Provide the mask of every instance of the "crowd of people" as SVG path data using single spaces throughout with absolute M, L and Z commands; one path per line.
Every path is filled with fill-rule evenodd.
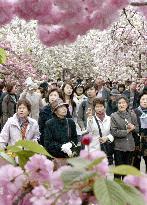
M 16 83 L 0 83 L 0 124 L 1 128 L 0 139 L 0 147 L 6 149 L 7 145 L 12 145 L 20 139 L 26 139 L 36 141 L 46 148 L 49 153 L 53 156 L 60 159 L 68 158 L 70 154 L 63 150 L 63 145 L 70 142 L 76 147 L 81 141 L 83 136 L 87 133 L 92 137 L 92 141 L 88 147 L 81 145 L 80 149 L 87 149 L 91 152 L 97 150 L 103 150 L 107 155 L 109 163 L 117 165 L 125 164 L 132 165 L 140 169 L 141 156 L 144 157 L 147 172 L 147 78 L 141 79 L 141 81 L 126 81 L 125 83 L 113 81 L 108 81 L 106 82 L 100 77 L 85 82 L 81 79 L 77 79 L 75 82 L 71 81 L 46 81 L 37 83 L 29 78 L 26 80 L 24 89 L 21 93 L 16 87 Z

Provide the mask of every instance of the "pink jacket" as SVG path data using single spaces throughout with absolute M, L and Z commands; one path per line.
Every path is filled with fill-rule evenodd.
M 14 145 L 17 141 L 22 139 L 20 126 L 18 120 L 16 113 L 15 115 L 14 113 L 13 117 L 9 118 L 3 128 L 0 134 L 0 147 L 3 148 L 4 148 L 8 145 Z M 36 140 L 40 138 L 39 127 L 37 121 L 29 117 L 28 118 L 29 124 L 26 131 L 26 139 L 31 140 L 37 141 Z

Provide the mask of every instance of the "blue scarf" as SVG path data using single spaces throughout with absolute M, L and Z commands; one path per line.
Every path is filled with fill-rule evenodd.
M 138 110 L 142 113 L 140 117 L 141 128 L 143 129 L 147 129 L 147 109 L 141 108 L 141 105 L 140 107 L 139 105 Z

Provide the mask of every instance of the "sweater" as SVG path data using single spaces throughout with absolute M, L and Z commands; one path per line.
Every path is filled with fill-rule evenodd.
M 78 139 L 76 130 L 76 126 L 73 120 L 68 118 L 61 119 L 56 116 L 52 116 L 54 117 L 46 122 L 44 140 L 44 145 L 47 150 L 53 157 L 62 158 L 67 158 L 68 156 L 67 154 L 61 151 L 61 148 L 63 144 L 73 141 L 76 145 L 78 143 Z M 68 131 L 68 125 L 69 127 L 69 134 Z M 67 122 L 68 120 L 68 124 Z

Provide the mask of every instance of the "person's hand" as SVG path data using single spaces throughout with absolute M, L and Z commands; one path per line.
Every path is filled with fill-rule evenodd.
M 106 136 L 101 137 L 99 138 L 99 142 L 102 144 L 106 142 L 108 139 L 108 137 Z
M 87 117 L 88 118 L 92 118 L 93 115 L 92 110 L 91 108 L 88 108 L 86 113 Z
M 135 127 L 132 123 L 128 123 L 127 128 L 128 133 L 133 131 L 134 129 L 135 131 Z

